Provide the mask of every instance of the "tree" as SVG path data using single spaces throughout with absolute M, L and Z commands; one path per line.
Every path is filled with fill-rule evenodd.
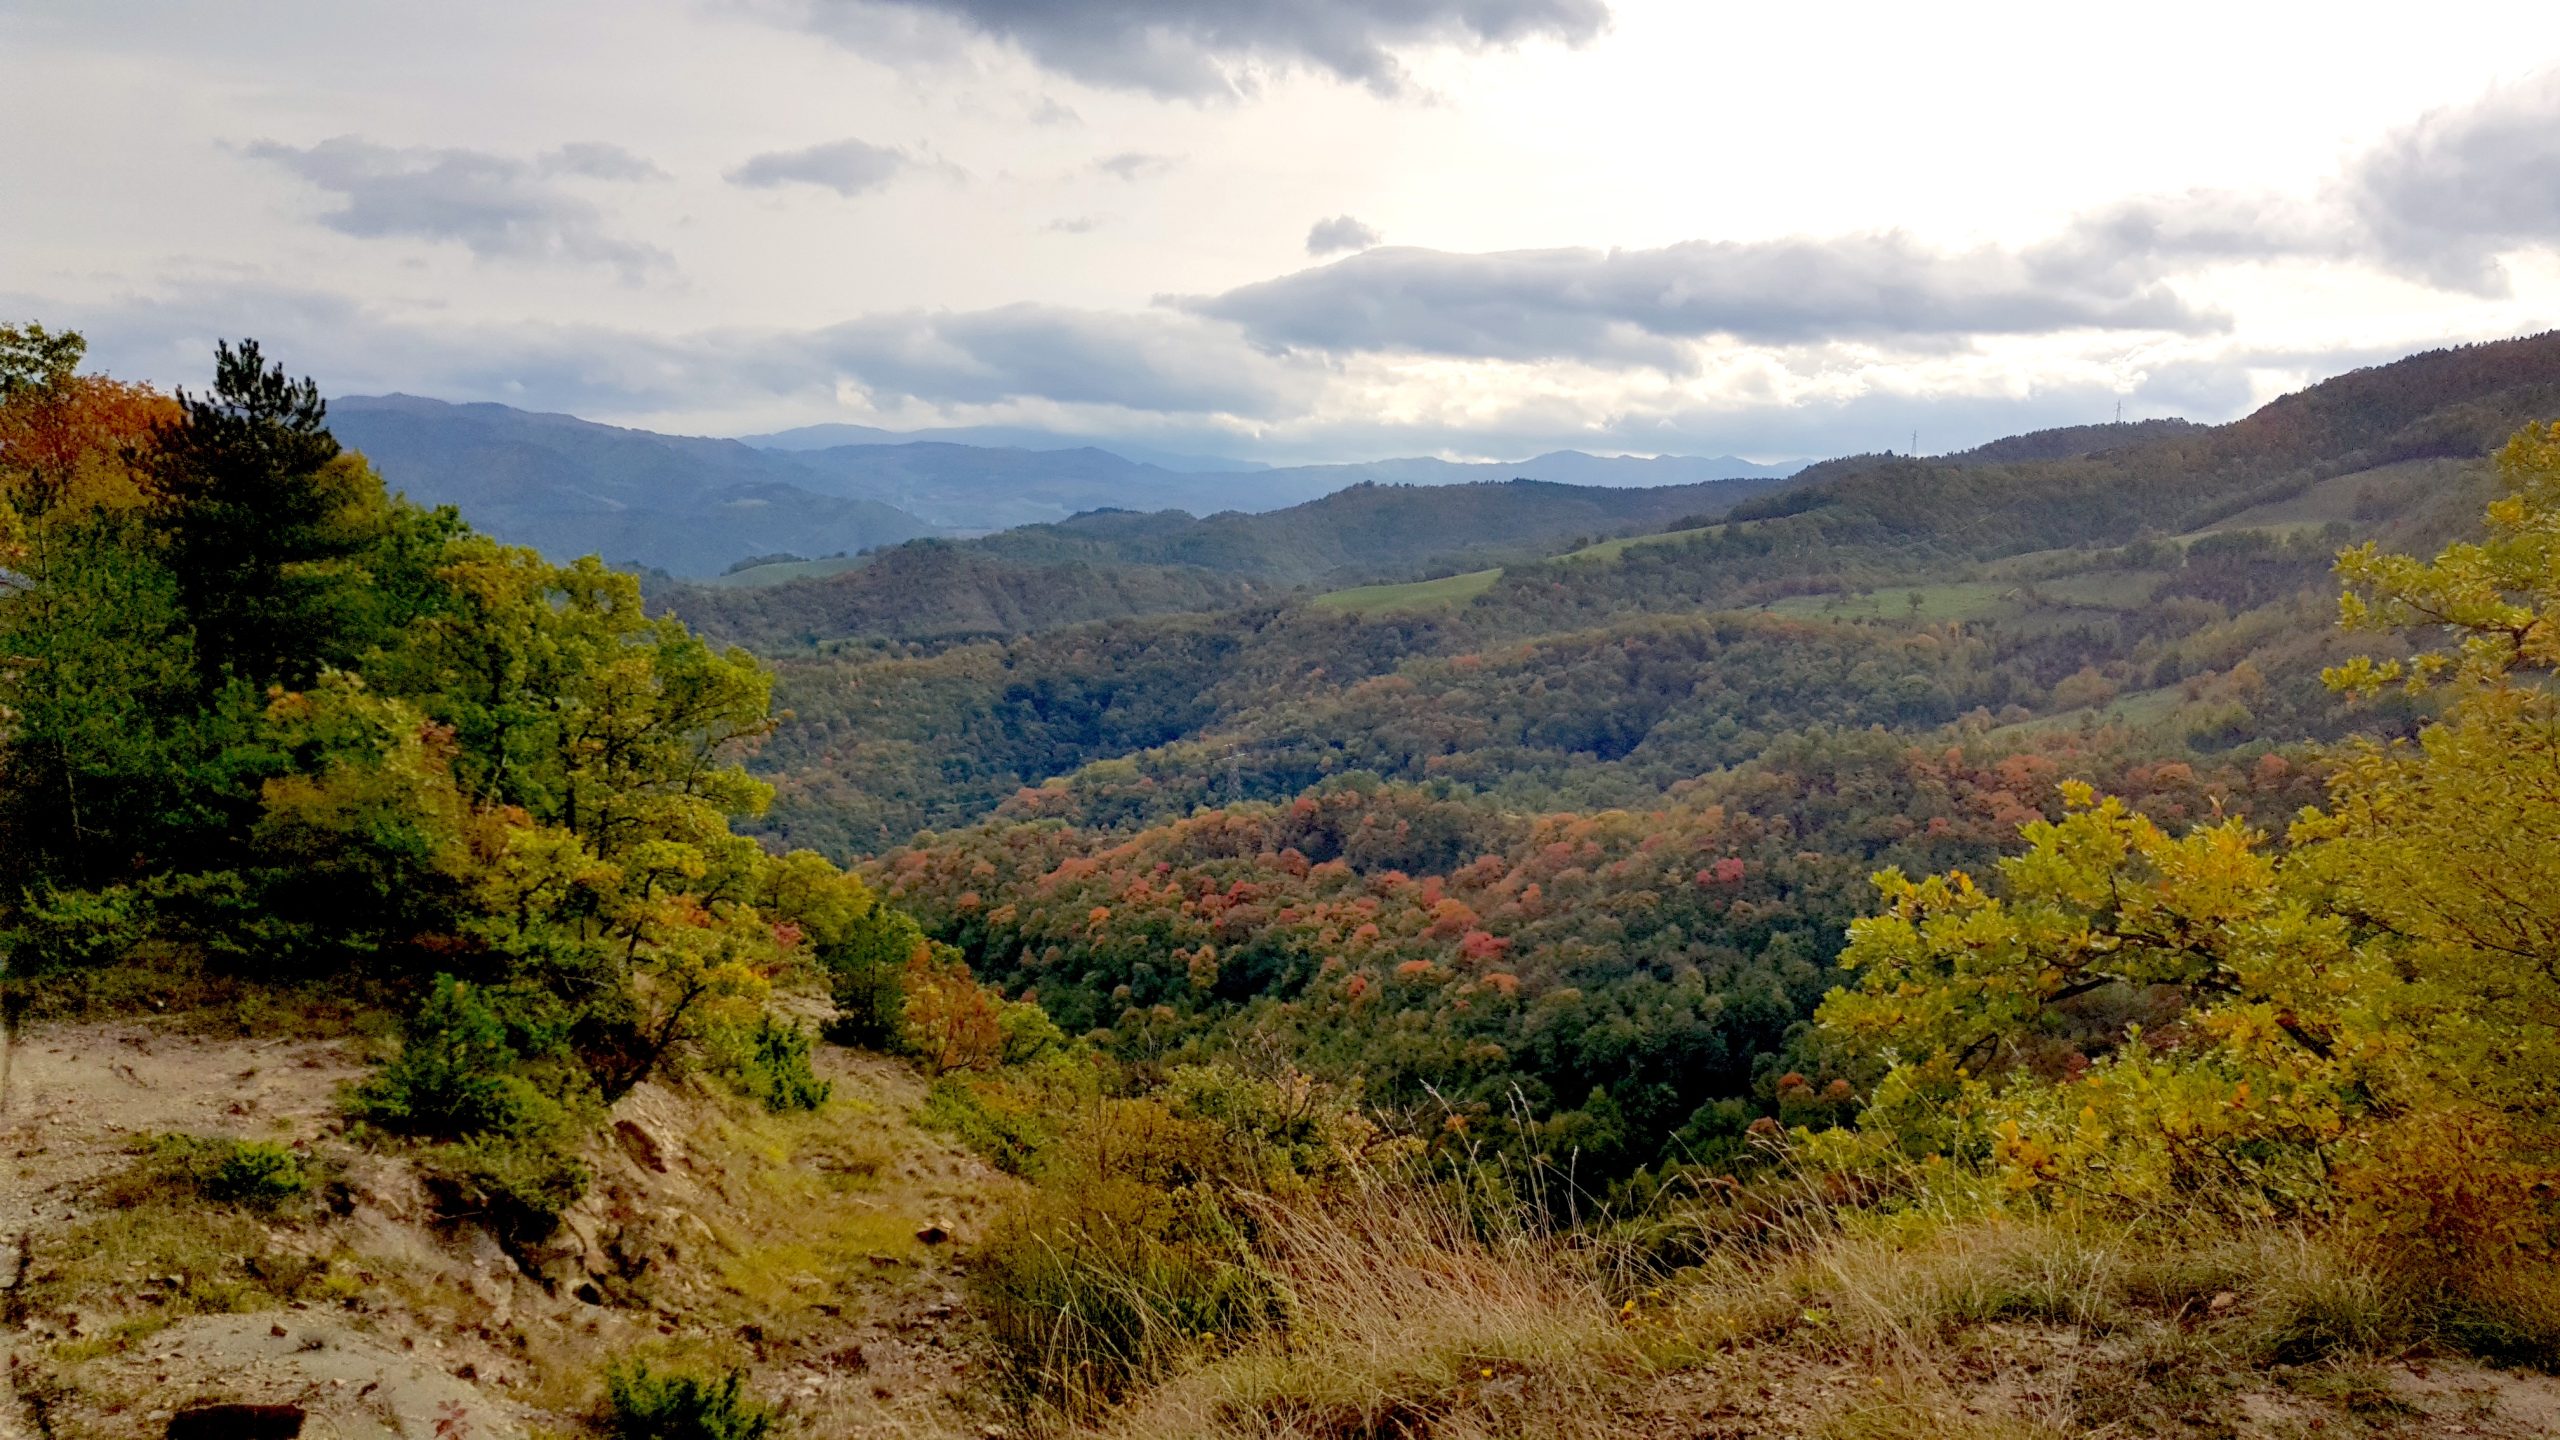
M 167 560 L 195 633 L 201 687 L 209 694 L 233 676 L 260 690 L 270 684 L 305 686 L 330 660 L 350 658 L 342 605 L 351 580 L 342 567 L 374 538 L 366 492 L 370 471 L 342 454 L 325 425 L 325 406 L 312 380 L 290 381 L 281 366 L 268 367 L 255 340 L 218 345 L 214 386 L 207 396 L 177 395 L 182 417 L 160 433 L 150 466 L 152 498 Z
M 2519 434 L 2500 457 L 2508 494 L 2489 507 L 2487 540 L 2451 546 L 2431 562 L 2359 548 L 2340 557 L 2346 622 L 2453 640 L 2404 662 L 2359 660 L 2329 672 L 2332 685 L 2356 695 L 2397 684 L 2441 700 L 2444 714 L 2415 740 L 2347 746 L 2324 808 L 2303 813 L 2280 850 L 2235 820 L 2175 836 L 2082 786 L 2067 787 L 2068 817 L 2025 826 L 2028 852 L 2001 863 L 1998 896 L 1958 872 L 1914 882 L 1891 870 L 1877 878 L 1885 909 L 1855 924 L 1842 963 L 1858 977 L 1822 1005 L 1823 1031 L 1878 1076 L 1860 1137 L 1822 1137 L 1835 1159 L 1875 1142 L 1989 1171 L 2017 1192 L 2056 1188 L 2139 1203 L 2225 1198 L 2247 1208 L 2348 1209 L 2410 1243 L 2490 1269 L 2560 1240 L 2560 822 L 2560 702 L 2544 682 L 2560 658 L 2560 425 Z

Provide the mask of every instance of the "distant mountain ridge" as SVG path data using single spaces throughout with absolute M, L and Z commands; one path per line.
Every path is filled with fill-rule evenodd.
M 1149 451 L 1161 464 L 1039 431 L 982 427 L 939 434 L 1031 442 L 1018 445 L 917 438 L 855 426 L 820 426 L 743 440 L 665 435 L 488 403 L 457 404 L 408 395 L 346 397 L 332 403 L 332 421 L 343 442 L 369 455 L 392 485 L 427 503 L 460 505 L 490 534 L 563 558 L 584 553 L 689 577 L 716 576 L 744 557 L 782 553 L 811 557 L 859 551 L 934 533 L 977 534 L 1055 522 L 1104 508 L 1202 516 L 1282 510 L 1364 482 L 1437 485 L 1525 478 L 1589 487 L 1647 488 L 1739 478 L 1766 479 L 1794 469 L 1729 459 L 1597 457 L 1568 450 L 1505 465 L 1400 458 L 1347 465 L 1252 468 L 1256 462 Z
M 914 431 L 897 431 L 851 423 L 834 422 L 804 426 L 773 433 L 738 437 L 740 443 L 764 450 L 795 453 L 853 446 L 892 446 L 919 443 L 936 443 L 1040 452 L 1099 448 L 1137 463 L 1180 473 L 1253 471 L 1272 468 L 1262 461 L 1235 455 L 1194 453 L 1160 447 L 1133 438 L 1114 436 L 1075 436 L 1027 427 L 987 426 L 937 427 Z
M 330 403 L 329 423 L 342 443 L 367 455 L 392 487 L 423 503 L 457 505 L 486 533 L 563 559 L 580 554 L 682 574 L 713 574 L 743 555 L 804 548 L 822 553 L 887 545 L 933 533 L 937 527 L 893 505 L 865 496 L 826 493 L 805 470 L 783 457 L 727 440 L 667 436 L 490 404 L 457 405 L 413 396 L 344 397 Z
M 1287 509 L 1251 514 L 1229 511 L 1200 519 L 1182 511 L 1099 510 L 965 541 L 929 541 L 893 547 L 842 572 L 769 584 L 665 587 L 653 597 L 710 635 L 770 650 L 856 637 L 935 641 L 1020 635 L 1087 621 L 1227 608 L 1273 600 L 1293 589 L 1473 568 L 1540 553 L 1566 540 L 1709 521 L 1736 503 L 1777 488 L 1782 481 L 1758 478 L 1641 488 L 1511 480 L 1430 486 L 1362 482 Z

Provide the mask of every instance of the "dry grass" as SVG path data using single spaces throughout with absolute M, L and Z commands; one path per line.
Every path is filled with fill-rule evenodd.
M 1273 1212 L 1260 1256 L 1281 1285 L 1291 1320 L 1285 1336 L 1233 1346 L 1203 1340 L 1190 1370 L 1118 1415 L 1107 1432 L 1133 1436 L 1255 1437 L 1432 1435 L 1452 1439 L 1531 1433 L 1593 1437 L 1615 1434 L 1616 1396 L 1684 1358 L 1663 1353 L 1664 1334 L 1631 1322 L 1590 1260 L 1556 1239 L 1516 1228 L 1489 1237 L 1456 1206 L 1427 1192 L 1379 1187 L 1323 1207 Z
M 2095 1434 L 2223 1437 L 2286 1433 L 2291 1425 L 2338 1435 L 2423 1433 L 2439 1416 L 2407 1394 L 2408 1357 L 2457 1351 L 2445 1291 L 2370 1245 L 2300 1225 L 2137 1227 L 2088 1217 L 1800 1217 L 1668 1274 L 1648 1276 L 1611 1252 L 1517 1226 L 1485 1225 L 1429 1191 L 1380 1185 L 1320 1207 L 1274 1213 L 1259 1255 L 1289 1297 L 1289 1323 L 1279 1335 L 1195 1344 L 1168 1380 L 1081 1428 L 1050 1416 L 1045 1430 L 1123 1440 L 1333 1440 L 1792 1434 L 1835 1440 L 2025 1440 Z M 2523 1317 L 2551 1314 L 2560 1283 L 2521 1275 L 2492 1286 L 2502 1334 L 2532 1334 Z M 2481 1434 L 2533 1434 L 2532 1422 L 2471 1418 Z

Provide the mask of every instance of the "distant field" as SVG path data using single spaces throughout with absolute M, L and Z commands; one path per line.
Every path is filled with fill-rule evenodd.
M 1726 526 L 1718 525 L 1632 536 L 1603 542 L 1567 553 L 1563 559 L 1609 560 L 1621 557 L 1629 548 L 1685 541 L 1721 533 Z
M 2160 725 L 2174 719 L 2185 698 L 2177 685 L 2123 694 L 2102 706 L 2086 707 L 1996 728 L 1988 733 L 1993 736 L 2016 737 L 2076 730 L 2091 723 L 2141 730 Z
M 1774 602 L 1766 608 L 1772 613 L 1815 618 L 1849 618 L 1916 619 L 1929 621 L 1984 619 L 2002 607 L 2004 597 L 2017 588 L 2014 584 L 1968 581 L 1884 588 L 1868 595 L 1837 594 L 1796 596 Z M 1914 593 L 1921 598 L 1916 610 L 1910 602 Z
M 2313 531 L 2331 522 L 2357 523 L 2359 502 L 2370 492 L 2412 497 L 2407 503 L 2412 508 L 2445 491 L 2477 489 L 2490 470 L 2486 461 L 2432 459 L 2404 462 L 2340 476 L 2313 485 L 2301 495 L 2248 509 L 2207 527 L 2207 533 L 2238 530 Z
M 755 588 L 797 580 L 827 577 L 860 568 L 870 562 L 871 557 L 867 555 L 761 565 L 696 582 L 708 587 L 727 588 Z
M 1413 583 L 1356 587 L 1316 596 L 1310 603 L 1316 607 L 1359 614 L 1441 608 L 1463 604 L 1486 592 L 1503 573 L 1499 567 Z

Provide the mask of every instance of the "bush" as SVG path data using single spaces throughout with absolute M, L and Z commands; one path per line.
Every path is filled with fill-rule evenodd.
M 377 1074 L 356 1089 L 353 1108 L 361 1118 L 402 1133 L 457 1139 L 481 1133 L 524 1137 L 554 1129 L 564 1117 L 561 1105 L 537 1089 L 521 1073 L 530 1027 L 520 1024 L 511 1031 L 489 992 L 439 975 L 425 1004 L 407 1023 L 401 1052 Z M 533 1044 L 553 1048 L 557 1041 L 544 1032 L 530 1037 Z
M 901 912 L 876 907 L 848 927 L 842 941 L 821 951 L 819 959 L 828 972 L 838 1015 L 827 1036 L 836 1043 L 890 1053 L 902 1053 L 906 1047 L 906 970 L 911 958 L 928 947 L 924 935 L 913 920 Z
M 755 1026 L 745 1038 L 744 1053 L 735 1073 L 742 1089 L 774 1112 L 814 1111 L 824 1104 L 832 1093 L 831 1083 L 818 1079 L 812 1067 L 810 1038 L 800 1027 L 767 1014 L 760 1015 Z
M 311 1184 L 299 1157 L 290 1149 L 268 1142 L 234 1142 L 224 1147 L 224 1153 L 199 1186 L 208 1199 L 258 1208 L 270 1208 L 308 1193 Z
M 655 1372 L 642 1362 L 615 1367 L 606 1372 L 607 1409 L 603 1429 L 614 1440 L 763 1440 L 775 1426 L 772 1411 L 745 1393 L 743 1371 L 730 1371 L 722 1380 L 712 1381 L 691 1375 Z
M 153 1194 L 165 1195 L 174 1190 L 190 1191 L 203 1201 L 267 1212 L 310 1193 L 311 1179 L 300 1156 L 288 1147 L 269 1142 L 233 1140 L 166 1134 L 143 1146 L 144 1159 L 125 1191 L 111 1197 L 119 1204 L 137 1203 Z
M 561 1214 L 583 1194 L 591 1178 L 585 1166 L 560 1138 L 484 1135 L 431 1150 L 427 1162 L 430 1183 L 448 1216 L 478 1220 L 505 1243 L 522 1244 L 541 1240 L 556 1230 Z
M 917 1116 L 920 1124 L 949 1134 L 963 1145 L 1009 1175 L 1027 1175 L 1042 1152 L 1059 1137 L 1059 1124 L 1041 1092 L 978 1077 L 946 1076 L 936 1080 Z
M 26 897 L 13 925 L 0 932 L 0 953 L 8 953 L 18 968 L 33 973 L 55 968 L 95 966 L 120 959 L 150 932 L 150 908 L 146 900 L 128 887 L 115 886 L 97 890 L 62 890 L 48 887 Z
M 1259 1252 L 1273 1197 L 1328 1193 L 1362 1166 L 1398 1151 L 1336 1093 L 1295 1072 L 1264 1078 L 1222 1066 L 1179 1067 L 1159 1096 L 1101 1100 L 1074 1133 L 1035 1156 L 1039 1184 L 1001 1219 L 981 1251 L 971 1281 L 1014 1386 L 1074 1407 L 1115 1400 L 1208 1336 L 1234 1341 L 1288 1324 L 1291 1294 Z M 942 1106 L 990 1126 L 1005 1117 L 985 1096 L 1005 1088 L 973 1080 L 938 1085 L 927 1115 Z

